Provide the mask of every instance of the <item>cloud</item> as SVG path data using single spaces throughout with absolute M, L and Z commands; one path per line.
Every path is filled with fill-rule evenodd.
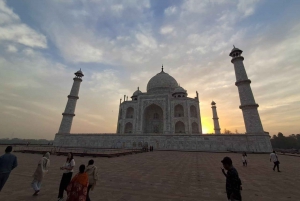
M 0 3 L 0 36 L 0 42 L 3 41 L 7 41 L 15 43 L 18 43 L 26 46 L 38 48 L 45 48 L 47 47 L 47 43 L 46 38 L 45 36 L 32 29 L 25 24 L 22 23 L 20 19 L 11 9 L 7 7 L 3 0 L 1 0 Z
M 8 45 L 7 47 L 7 51 L 9 52 L 13 52 L 12 53 L 19 51 L 18 50 L 15 46 L 12 45 Z
M 164 13 L 167 15 L 171 15 L 176 13 L 177 9 L 175 6 L 172 6 L 168 7 L 168 8 L 164 10 Z
M 245 17 L 253 14 L 255 10 L 255 6 L 259 0 L 239 0 L 238 5 L 237 4 L 238 11 L 242 12 Z
M 164 26 L 166 27 L 162 27 L 160 32 L 162 33 L 160 34 L 168 34 L 172 32 L 174 28 L 170 26 Z

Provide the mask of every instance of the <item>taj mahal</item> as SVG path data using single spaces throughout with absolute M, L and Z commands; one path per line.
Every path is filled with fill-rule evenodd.
M 201 130 L 201 126 L 198 95 L 194 98 L 189 98 L 186 90 L 178 85 L 177 81 L 167 73 L 165 73 L 162 66 L 161 72 L 151 78 L 147 85 L 147 93 L 140 92 L 139 87 L 133 94 L 130 101 L 125 101 L 120 104 L 117 131 L 118 134 L 127 134 L 131 133 L 147 135 L 148 134 L 156 134 L 160 133 L 164 135 L 175 134 L 202 134 Z
M 111 148 L 134 149 L 146 146 L 152 146 L 157 150 L 203 151 L 220 152 L 224 151 L 251 152 L 260 153 L 271 152 L 272 148 L 269 135 L 263 129 L 258 110 L 259 105 L 255 101 L 250 85 L 251 81 L 248 77 L 243 63 L 244 57 L 241 55 L 243 51 L 234 47 L 229 55 L 234 66 L 236 78 L 235 84 L 238 89 L 241 104 L 239 107 L 242 111 L 246 130 L 246 134 L 221 134 L 216 104 L 213 100 L 211 104 L 212 112 L 212 119 L 214 126 L 215 134 L 202 134 L 201 116 L 199 104 L 199 96 L 197 91 L 195 97 L 189 97 L 187 92 L 184 87 L 179 85 L 175 78 L 165 72 L 162 65 L 161 71 L 151 78 L 147 85 L 147 91 L 143 92 L 138 88 L 132 95 L 130 100 L 124 96 L 124 100 L 120 99 L 119 111 L 116 124 L 117 128 L 116 133 L 74 134 L 70 134 L 73 119 L 75 115 L 75 109 L 77 101 L 81 82 L 84 75 L 81 70 L 76 72 L 73 84 L 63 116 L 58 133 L 55 135 L 54 146 L 61 147 L 68 147 Z

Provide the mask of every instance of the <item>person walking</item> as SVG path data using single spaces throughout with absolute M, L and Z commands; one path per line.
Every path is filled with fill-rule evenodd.
M 0 157 L 0 193 L 1 191 L 9 177 L 10 174 L 13 169 L 17 167 L 17 158 L 15 155 L 11 154 L 12 150 L 12 146 L 8 146 L 5 150 L 5 154 Z
M 93 191 L 98 179 L 98 172 L 97 168 L 94 164 L 94 160 L 90 160 L 88 163 L 88 166 L 87 166 L 85 171 L 88 175 L 89 183 L 87 191 L 87 194 L 86 201 L 91 201 L 89 195 L 90 190 L 92 190 Z
M 59 188 L 58 201 L 62 201 L 63 199 L 64 189 L 65 191 L 72 178 L 73 170 L 73 169 L 75 165 L 75 161 L 73 157 L 73 155 L 71 152 L 69 153 L 65 163 L 60 169 L 65 171 L 64 172 L 62 176 Z
M 227 197 L 229 201 L 240 201 L 242 200 L 241 193 L 242 188 L 242 184 L 237 171 L 233 166 L 232 161 L 230 157 L 223 157 L 225 158 L 221 161 L 222 163 L 224 168 L 220 168 L 222 169 L 222 173 L 225 175 L 226 179 L 226 189 Z M 223 170 L 226 169 L 227 171 L 227 173 L 225 173 L 225 170 Z
M 276 167 L 277 167 L 277 171 L 280 172 L 282 171 L 279 170 L 279 166 L 280 162 L 279 163 L 278 157 L 275 151 L 272 151 L 274 152 L 270 154 L 270 162 L 273 162 L 274 163 L 273 170 L 274 172 Z
M 242 158 L 243 166 L 247 167 L 247 155 L 245 151 L 242 156 Z
M 86 201 L 87 194 L 87 190 L 89 183 L 89 179 L 88 175 L 85 171 L 85 165 L 80 165 L 79 169 L 79 173 L 75 175 L 71 182 L 70 183 L 67 188 L 67 192 L 68 196 L 66 201 Z
M 34 178 L 31 184 L 31 185 L 35 192 L 33 195 L 33 196 L 37 196 L 40 191 L 42 181 L 44 177 L 44 174 L 48 172 L 48 169 L 50 165 L 50 153 L 48 152 L 39 160 L 38 165 L 33 175 L 33 179 Z

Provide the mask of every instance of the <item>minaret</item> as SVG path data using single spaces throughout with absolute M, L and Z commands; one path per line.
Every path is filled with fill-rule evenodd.
M 84 76 L 81 70 L 80 70 L 75 73 L 75 78 L 73 78 L 74 82 L 69 96 L 68 95 L 68 100 L 64 113 L 62 113 L 63 117 L 61 123 L 58 133 L 61 134 L 70 134 L 70 132 L 72 124 L 73 117 L 75 116 L 74 112 L 75 112 L 76 103 L 79 98 L 78 96 L 81 82 L 82 82 L 82 77 Z
M 215 135 L 216 134 L 221 134 L 220 131 L 221 130 L 219 124 L 219 119 L 217 114 L 216 105 L 216 104 L 213 100 L 211 104 L 212 106 L 213 119 L 212 117 L 214 124 Z
M 246 134 L 264 134 L 264 132 L 260 118 L 257 108 L 259 107 L 259 105 L 255 103 L 255 101 L 250 85 L 251 81 L 247 76 L 245 68 L 243 63 L 244 57 L 242 56 L 241 55 L 243 51 L 235 47 L 234 47 L 229 55 L 229 56 L 233 57 L 231 61 L 234 65 L 236 80 L 235 84 L 238 88 L 239 93 L 240 101 L 241 104 L 239 108 L 242 110 L 246 129 Z

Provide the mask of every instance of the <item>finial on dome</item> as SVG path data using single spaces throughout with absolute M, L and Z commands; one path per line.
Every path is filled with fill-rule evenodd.
M 137 87 L 138 92 L 139 91 L 139 87 Z
M 163 63 L 162 65 L 162 71 L 160 72 L 164 72 L 163 69 Z
M 234 44 L 233 47 L 235 48 Z

